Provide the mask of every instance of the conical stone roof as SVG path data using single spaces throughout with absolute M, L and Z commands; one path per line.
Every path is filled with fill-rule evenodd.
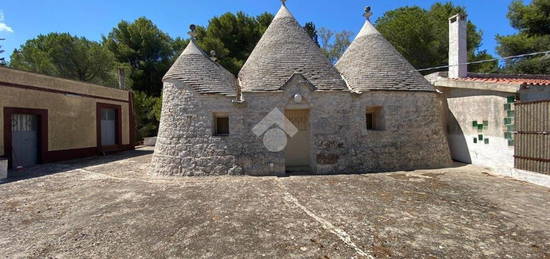
M 171 80 L 182 81 L 184 82 L 198 92 L 204 94 L 221 94 L 235 97 L 237 84 L 234 75 L 221 66 L 210 59 L 196 44 L 192 39 L 188 45 L 165 75 L 163 81 Z
M 243 91 L 255 91 L 276 90 L 280 89 L 293 74 L 297 73 L 301 74 L 309 80 L 317 89 L 326 90 L 339 90 L 348 89 L 338 72 L 292 15 L 287 8 L 283 5 L 249 57 L 239 74 L 240 84 Z
M 349 87 L 356 91 L 360 92 L 370 90 L 399 90 L 422 91 L 435 91 L 429 82 L 390 44 L 376 29 L 371 23 L 367 20 L 360 32 L 337 63 L 336 67 L 348 84 Z

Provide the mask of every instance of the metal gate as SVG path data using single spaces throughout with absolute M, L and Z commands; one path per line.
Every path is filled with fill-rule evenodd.
M 38 161 L 38 116 L 30 114 L 13 114 L 11 123 L 12 139 L 12 162 L 13 168 L 28 167 L 35 165 Z
M 532 102 L 516 103 L 516 128 L 517 132 L 515 137 L 515 167 L 519 169 L 542 173 L 546 174 L 550 174 L 550 100 Z

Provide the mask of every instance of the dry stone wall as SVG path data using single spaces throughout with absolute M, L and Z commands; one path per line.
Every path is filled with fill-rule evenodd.
M 285 109 L 296 108 L 292 102 L 292 97 L 296 94 L 303 96 L 304 101 L 299 108 L 308 108 L 310 112 L 310 163 L 313 174 L 357 173 L 441 167 L 450 165 L 450 156 L 441 116 L 441 106 L 435 92 L 373 91 L 359 95 L 344 91 L 320 91 L 310 87 L 303 78 L 296 77 L 282 91 L 258 92 L 244 92 L 245 103 L 235 104 L 231 98 L 218 95 L 200 95 L 178 81 L 165 83 L 162 117 L 153 163 L 153 174 L 165 175 L 195 176 L 210 175 L 280 175 L 285 173 L 285 163 L 284 152 L 271 152 L 263 145 L 262 136 L 256 136 L 251 129 L 275 108 L 283 112 Z M 369 106 L 382 106 L 386 129 L 379 131 L 366 130 L 365 111 Z M 230 130 L 229 136 L 213 136 L 213 114 L 221 112 L 229 114 Z

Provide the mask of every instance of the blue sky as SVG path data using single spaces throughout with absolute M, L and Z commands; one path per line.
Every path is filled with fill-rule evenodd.
M 163 30 L 173 36 L 187 37 L 187 31 L 190 23 L 205 25 L 211 17 L 228 12 L 243 11 L 253 16 L 264 12 L 275 13 L 281 5 L 279 0 L 164 0 L 153 1 L 137 0 L 25 0 L 1 0 L 0 5 L 0 38 L 7 38 L 1 43 L 6 51 L 3 56 L 8 57 L 14 49 L 35 36 L 52 32 L 68 32 L 74 35 L 83 36 L 93 40 L 100 40 L 102 35 L 106 35 L 122 19 L 130 21 L 142 16 L 149 18 Z M 357 33 L 363 24 L 362 12 L 365 5 L 372 5 L 374 13 L 373 21 L 385 12 L 399 7 L 416 5 L 427 8 L 437 0 L 363 0 L 288 0 L 287 5 L 301 24 L 312 20 L 318 27 L 325 27 L 336 31 L 347 30 Z M 508 6 L 512 0 L 452 0 L 454 4 L 466 6 L 470 18 L 484 33 L 482 48 L 494 54 L 496 45 L 495 38 L 497 34 L 509 34 L 514 33 L 506 16 Z

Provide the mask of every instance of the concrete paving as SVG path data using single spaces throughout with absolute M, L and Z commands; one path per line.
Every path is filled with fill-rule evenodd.
M 479 167 L 459 165 L 453 168 L 404 172 L 323 176 L 165 178 L 149 176 L 147 172 L 152 150 L 147 148 L 110 156 L 40 166 L 29 169 L 30 176 L 0 184 L 0 254 L 4 257 L 160 257 L 210 258 L 305 257 L 311 258 L 414 257 L 493 257 L 538 258 L 550 257 L 550 189 L 490 174 L 488 170 Z

